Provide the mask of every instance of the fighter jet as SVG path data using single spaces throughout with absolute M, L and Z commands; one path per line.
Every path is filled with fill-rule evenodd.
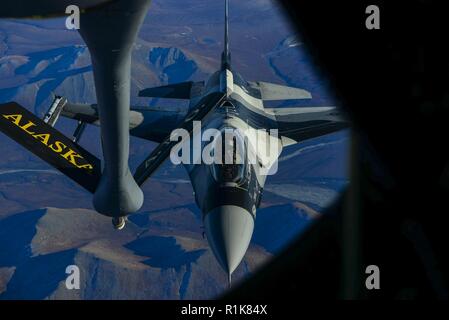
M 276 171 L 277 161 L 284 147 L 344 129 L 349 125 L 337 108 L 330 106 L 312 107 L 266 108 L 263 102 L 272 101 L 312 99 L 311 93 L 305 90 L 259 81 L 247 81 L 232 67 L 229 37 L 229 2 L 225 0 L 224 49 L 221 58 L 221 66 L 207 81 L 195 82 L 186 82 L 145 89 L 139 92 L 139 97 L 180 99 L 188 100 L 189 104 L 184 112 L 166 108 L 132 106 L 129 118 L 117 108 L 117 102 L 110 99 L 107 92 L 102 91 L 103 83 L 117 83 L 117 88 L 122 88 L 123 80 L 117 72 L 103 69 L 106 64 L 98 65 L 103 54 L 109 55 L 93 42 L 104 40 L 83 36 L 99 51 L 94 51 L 93 62 L 105 74 L 96 80 L 98 104 L 89 105 L 72 103 L 63 97 L 57 96 L 41 124 L 39 119 L 26 120 L 15 117 L 12 109 L 8 114 L 1 110 L 20 108 L 17 104 L 0 105 L 0 128 L 13 128 L 29 139 L 37 140 L 39 145 L 46 145 L 42 153 L 16 138 L 17 133 L 3 129 L 7 133 L 90 191 L 94 193 L 94 206 L 100 213 L 113 217 L 113 224 L 118 229 L 123 228 L 128 214 L 139 209 L 143 199 L 139 187 L 153 175 L 163 162 L 169 158 L 174 163 L 184 165 L 189 175 L 197 204 L 202 213 L 202 219 L 208 243 L 219 264 L 228 275 L 230 284 L 232 274 L 243 259 L 252 238 L 257 210 L 260 204 L 266 179 Z M 71 141 L 64 140 L 65 149 L 60 151 L 56 142 L 64 139 L 58 133 L 57 140 L 44 140 L 37 130 L 32 131 L 35 136 L 21 132 L 30 129 L 27 120 L 56 134 L 53 127 L 60 115 L 75 120 L 79 123 Z M 159 143 L 132 176 L 127 166 L 128 154 L 128 140 L 124 130 L 125 126 L 131 135 Z M 99 160 L 78 145 L 86 124 L 100 125 L 106 167 L 101 175 L 99 171 Z M 113 55 L 110 60 L 114 64 L 121 59 Z M 78 156 L 71 157 L 70 149 Z M 129 93 L 129 80 L 125 86 Z M 124 101 L 129 97 L 124 93 Z

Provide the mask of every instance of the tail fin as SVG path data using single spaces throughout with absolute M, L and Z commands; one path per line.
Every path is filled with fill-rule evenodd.
M 222 56 L 222 70 L 231 69 L 231 55 L 229 47 L 229 4 L 228 0 L 225 0 L 225 24 L 224 45 L 224 50 Z

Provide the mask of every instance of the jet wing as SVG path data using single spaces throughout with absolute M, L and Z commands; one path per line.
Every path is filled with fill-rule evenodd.
M 200 94 L 204 86 L 204 82 L 192 82 L 187 82 L 172 84 L 167 85 L 158 87 L 144 89 L 139 92 L 139 97 L 165 98 L 178 99 L 190 99 Z
M 265 101 L 282 100 L 292 100 L 307 99 L 311 99 L 312 97 L 311 93 L 303 89 L 285 86 L 281 85 L 259 81 L 257 82 L 249 82 L 252 87 L 258 89 L 261 95 L 261 99 Z
M 101 165 L 100 160 L 70 139 L 23 107 L 14 102 L 4 104 L 0 104 L 0 130 L 21 145 L 57 169 L 92 193 L 95 191 L 101 176 Z
M 75 104 L 67 102 L 61 112 L 62 116 L 89 124 L 100 126 L 101 124 L 99 119 L 98 108 L 96 104 Z M 131 107 L 129 115 L 129 126 L 131 130 L 139 126 L 143 121 L 144 113 L 149 113 L 158 111 L 160 110 L 142 107 L 140 110 L 138 107 Z
M 131 135 L 155 142 L 161 143 L 166 136 L 183 121 L 188 108 L 180 107 L 171 108 L 157 107 L 149 107 L 151 106 L 141 107 L 131 106 L 129 117 L 129 126 Z M 101 126 L 98 113 L 98 108 L 96 104 L 77 104 L 66 102 L 61 110 L 60 115 L 84 123 Z
M 179 142 L 177 141 L 170 141 L 170 133 L 153 151 L 142 163 L 137 169 L 134 178 L 140 187 L 153 173 L 154 173 L 170 154 L 171 149 Z M 193 129 L 193 122 L 201 120 L 219 104 L 224 99 L 224 94 L 220 92 L 216 92 L 208 95 L 201 100 L 198 104 L 199 107 L 191 109 L 179 129 L 185 129 L 190 133 Z
M 266 112 L 275 116 L 278 126 L 278 133 L 282 140 L 283 145 L 285 146 L 293 144 L 341 130 L 348 127 L 349 123 L 344 118 L 339 110 L 335 107 L 296 107 L 294 108 L 286 108 L 266 109 Z

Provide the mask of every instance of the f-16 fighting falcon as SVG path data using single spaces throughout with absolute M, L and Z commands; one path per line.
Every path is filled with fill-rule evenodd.
M 220 266 L 231 276 L 242 260 L 251 241 L 257 211 L 267 177 L 276 171 L 276 162 L 284 147 L 346 128 L 348 124 L 335 107 L 265 108 L 264 101 L 312 99 L 311 94 L 305 90 L 270 83 L 245 81 L 232 67 L 229 40 L 228 0 L 225 0 L 225 32 L 221 66 L 206 82 L 187 82 L 146 89 L 139 92 L 140 97 L 182 99 L 190 100 L 184 113 L 168 109 L 149 107 L 132 107 L 129 113 L 129 52 L 148 2 L 135 0 L 130 2 L 134 16 L 123 22 L 128 27 L 125 32 L 121 26 L 114 26 L 113 39 L 101 36 L 108 26 L 106 16 L 100 11 L 81 19 L 81 33 L 91 51 L 94 69 L 98 104 L 85 105 L 68 102 L 64 97 L 56 97 L 43 121 L 14 103 L 0 105 L 0 126 L 3 131 L 93 193 L 96 211 L 113 218 L 113 224 L 118 230 L 125 226 L 127 215 L 138 210 L 144 201 L 140 187 L 167 158 L 184 165 L 190 177 L 197 205 L 201 210 L 207 240 Z M 159 143 L 132 176 L 128 168 L 128 128 L 131 135 Z M 99 160 L 78 145 L 86 124 L 100 125 L 105 165 L 101 174 Z M 77 120 L 79 124 L 71 141 L 53 128 L 60 115 Z

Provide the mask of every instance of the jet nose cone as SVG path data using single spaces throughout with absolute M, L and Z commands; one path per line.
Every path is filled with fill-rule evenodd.
M 217 208 L 206 214 L 204 221 L 205 230 L 209 244 L 216 258 L 223 269 L 230 275 L 237 268 L 244 256 L 250 243 L 254 228 L 254 220 L 252 215 L 246 210 L 240 207 L 231 205 L 225 205 Z

